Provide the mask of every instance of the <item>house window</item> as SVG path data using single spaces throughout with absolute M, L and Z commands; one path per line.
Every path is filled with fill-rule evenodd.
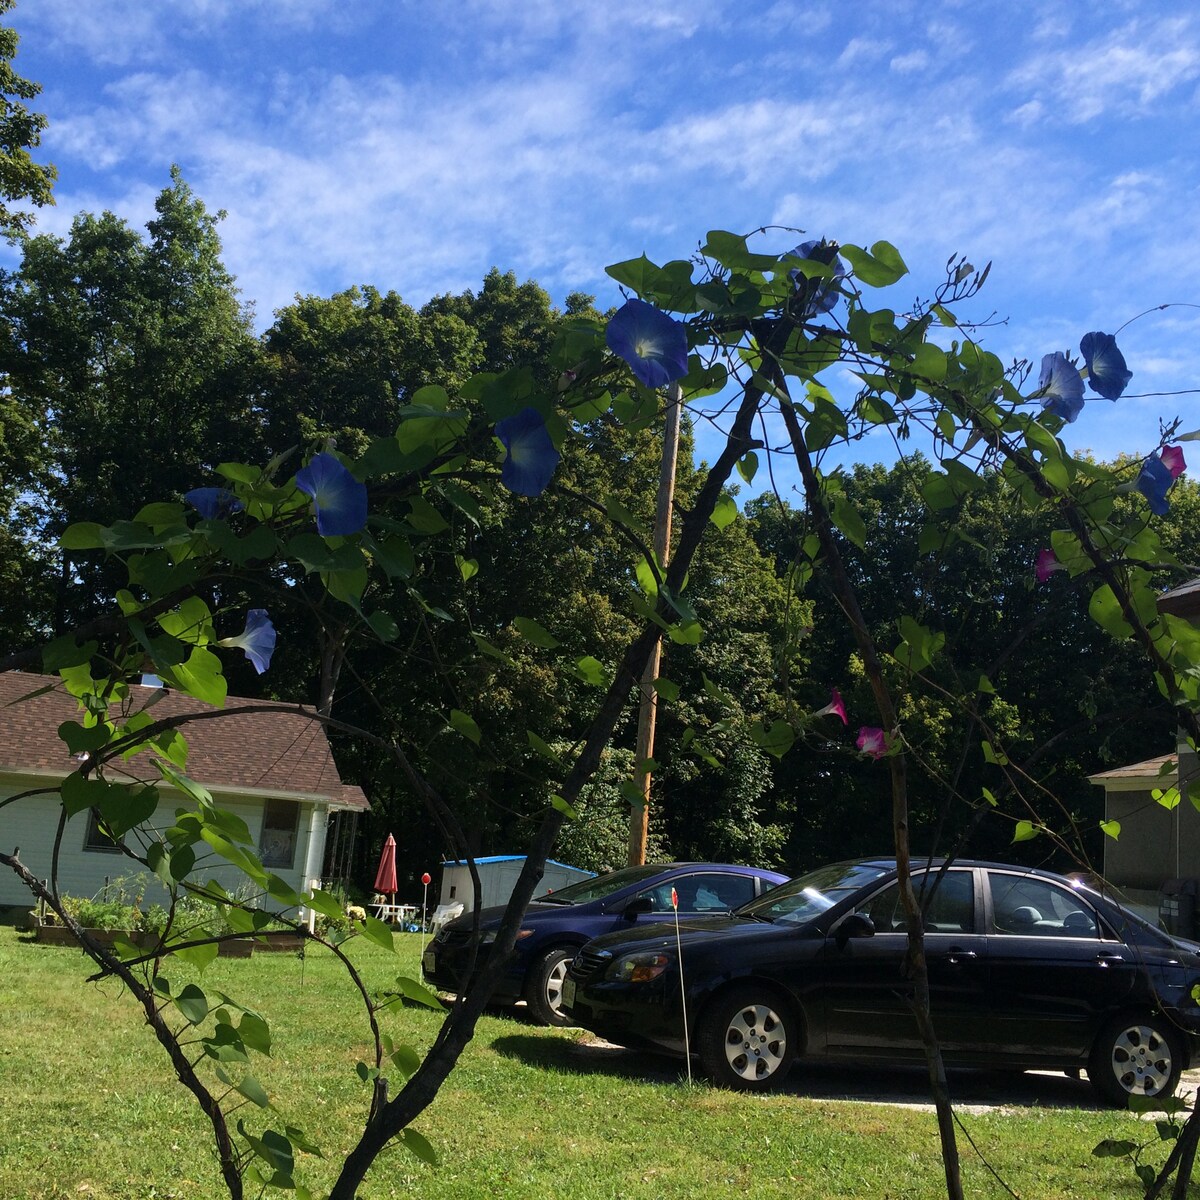
M 294 866 L 299 818 L 299 805 L 293 802 L 281 800 L 267 800 L 264 809 L 263 826 L 260 847 L 261 859 L 264 866 L 274 868 L 290 868 Z
M 89 808 L 87 825 L 83 847 L 84 851 L 121 854 L 121 844 L 115 841 L 102 829 L 95 810 Z

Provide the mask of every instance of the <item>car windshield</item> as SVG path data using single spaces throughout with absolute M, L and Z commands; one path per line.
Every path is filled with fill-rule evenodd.
M 737 916 L 790 924 L 803 924 L 815 918 L 861 888 L 887 875 L 890 867 L 874 863 L 851 862 L 830 865 L 798 877 L 771 890 L 767 894 L 737 910 Z
M 665 868 L 660 865 L 645 865 L 626 868 L 575 883 L 534 898 L 537 903 L 568 904 L 580 904 L 604 898 L 630 885 L 639 883 L 661 873 Z

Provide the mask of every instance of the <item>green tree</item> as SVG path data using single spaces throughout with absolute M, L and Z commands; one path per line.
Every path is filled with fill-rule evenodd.
M 54 203 L 52 189 L 57 173 L 53 165 L 36 163 L 29 151 L 38 147 L 47 122 L 44 115 L 31 111 L 24 103 L 40 94 L 41 86 L 16 73 L 13 62 L 18 49 L 19 37 L 12 27 L 0 25 L 0 196 L 6 201 L 27 200 L 37 208 Z M 0 233 L 10 241 L 17 240 L 33 222 L 30 214 L 3 202 L 0 206 Z M 12 10 L 16 0 L 0 0 L 0 18 Z

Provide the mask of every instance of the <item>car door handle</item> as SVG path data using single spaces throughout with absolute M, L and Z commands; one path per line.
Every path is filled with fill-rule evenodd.
M 1118 963 L 1122 963 L 1124 959 L 1123 955 L 1115 952 L 1099 952 L 1096 957 L 1097 964 L 1102 968 L 1106 968 L 1111 964 Z
M 978 957 L 974 951 L 965 950 L 960 947 L 951 947 L 948 951 L 945 957 L 946 961 L 951 964 L 956 965 L 962 962 L 974 960 Z

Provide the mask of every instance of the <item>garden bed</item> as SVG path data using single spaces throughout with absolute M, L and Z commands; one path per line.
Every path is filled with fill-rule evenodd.
M 255 952 L 293 952 L 302 950 L 307 939 L 288 930 L 284 930 L 219 943 L 219 955 L 227 957 L 248 957 Z M 85 930 L 98 944 L 111 945 L 120 936 L 136 945 L 151 948 L 158 942 L 155 935 L 142 931 L 126 931 L 93 928 Z M 78 945 L 71 931 L 64 926 L 38 923 L 33 926 L 35 941 L 49 945 Z

